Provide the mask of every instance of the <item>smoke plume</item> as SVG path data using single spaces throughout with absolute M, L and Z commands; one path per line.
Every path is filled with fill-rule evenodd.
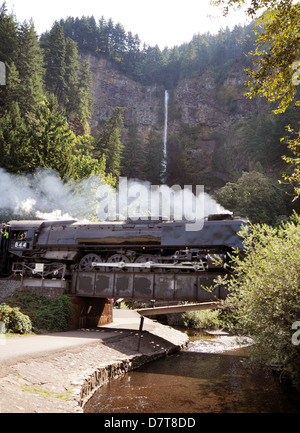
M 198 196 L 193 194 L 190 187 L 181 188 L 177 185 L 170 187 L 166 185 L 156 186 L 149 183 L 121 178 L 116 189 L 105 184 L 98 175 L 94 175 L 79 182 L 69 181 L 63 182 L 54 170 L 40 169 L 32 175 L 16 175 L 7 173 L 4 169 L 0 169 L 0 207 L 1 213 L 5 212 L 11 217 L 19 219 L 43 219 L 54 220 L 71 219 L 96 221 L 103 220 L 107 221 L 143 218 L 162 216 L 177 220 L 184 218 L 189 221 L 195 220 L 195 211 L 198 201 L 201 205 L 201 215 L 205 216 L 212 213 L 224 213 L 228 212 L 207 194 L 201 191 Z M 0 213 L 0 218 L 5 218 Z

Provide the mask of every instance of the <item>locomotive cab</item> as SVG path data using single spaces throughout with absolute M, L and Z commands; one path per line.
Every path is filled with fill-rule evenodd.
M 12 221 L 8 224 L 10 224 L 10 231 L 8 243 L 8 249 L 10 253 L 19 256 L 23 256 L 24 252 L 33 250 L 35 241 L 36 231 L 39 225 L 37 221 L 33 222 L 21 221 L 20 222 L 16 221 Z

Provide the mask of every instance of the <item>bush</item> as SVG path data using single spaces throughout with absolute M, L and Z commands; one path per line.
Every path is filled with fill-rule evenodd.
M 0 306 L 0 320 L 4 323 L 5 327 L 5 332 L 10 333 L 18 333 L 23 334 L 32 332 L 32 324 L 30 318 L 26 315 L 20 312 L 18 307 L 13 308 L 8 305 L 4 304 Z
M 227 312 L 231 310 L 231 319 L 228 323 L 232 331 L 249 335 L 257 342 L 255 359 L 263 364 L 280 366 L 282 372 L 287 373 L 295 383 L 300 384 L 300 347 L 292 343 L 292 324 L 300 319 L 300 216 L 294 215 L 290 222 L 283 223 L 279 228 L 273 228 L 263 224 L 252 225 L 250 229 L 244 228 L 241 233 L 244 239 L 245 255 L 233 257 L 232 276 L 225 282 L 230 293 L 226 300 Z
M 59 297 L 54 299 L 45 298 L 44 296 L 43 302 L 39 309 L 33 314 L 33 322 L 37 328 L 46 330 L 50 332 L 55 331 L 64 331 L 68 329 L 70 325 L 71 309 L 70 299 L 67 295 L 63 295 Z
M 192 311 L 183 313 L 181 317 L 184 325 L 189 328 L 200 329 L 217 329 L 220 327 L 219 316 L 219 310 L 201 310 L 199 311 Z
M 39 331 L 44 330 L 49 332 L 69 330 L 71 314 L 71 304 L 69 296 L 65 295 L 55 298 L 51 298 L 41 295 L 37 295 L 26 289 L 22 289 L 14 292 L 7 300 L 10 304 L 19 308 L 30 317 L 33 326 L 35 331 Z

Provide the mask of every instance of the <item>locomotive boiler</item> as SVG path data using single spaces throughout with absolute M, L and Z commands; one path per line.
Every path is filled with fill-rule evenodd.
M 33 276 L 43 269 L 43 276 L 50 278 L 62 277 L 66 279 L 71 279 L 74 272 L 80 273 L 95 272 L 107 273 L 120 272 L 169 272 L 179 273 L 219 271 L 223 273 L 228 265 L 229 253 L 234 249 L 243 249 L 242 240 L 238 233 L 243 225 L 247 224 L 247 220 L 228 214 L 222 215 L 212 215 L 205 218 L 202 229 L 198 231 L 187 231 L 185 222 L 175 222 L 159 220 L 85 223 L 76 220 L 58 221 L 35 220 L 31 221 L 11 221 L 2 228 L 1 240 L 0 275 L 5 276 L 12 272 L 23 272 L 28 276 Z M 4 230 L 9 234 L 4 237 Z

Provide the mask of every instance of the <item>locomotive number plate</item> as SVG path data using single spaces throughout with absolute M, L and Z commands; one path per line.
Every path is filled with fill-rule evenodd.
M 15 248 L 22 248 L 22 249 L 26 248 L 26 241 L 16 241 L 14 245 Z

